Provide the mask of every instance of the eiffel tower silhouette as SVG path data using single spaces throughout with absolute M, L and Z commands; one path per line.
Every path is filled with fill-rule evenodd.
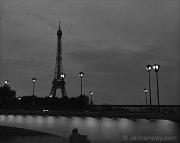
M 65 87 L 65 82 L 64 80 L 66 75 L 63 72 L 62 56 L 62 46 L 61 42 L 62 36 L 62 32 L 60 28 L 60 20 L 59 23 L 59 29 L 57 31 L 57 46 L 56 61 L 55 72 L 54 79 L 52 83 L 52 89 L 51 87 L 50 97 L 55 97 L 56 95 L 56 91 L 57 89 L 61 89 L 62 94 L 62 98 L 63 96 L 67 96 L 67 95 Z

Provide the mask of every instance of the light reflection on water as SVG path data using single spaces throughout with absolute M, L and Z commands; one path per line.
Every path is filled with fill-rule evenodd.
M 66 117 L 58 116 L 60 117 L 46 116 L 29 116 L 31 115 L 24 116 L 16 115 L 18 116 L 12 115 L 0 115 L 0 125 L 16 127 L 40 131 L 56 135 L 67 138 L 69 137 L 73 128 L 78 128 L 80 134 L 87 135 L 91 142 L 92 143 L 99 142 L 97 143 L 114 142 L 123 142 L 123 136 L 126 135 L 130 137 L 132 135 L 147 135 L 151 136 L 155 135 L 164 136 L 168 135 L 175 136 L 179 135 L 180 131 L 176 123 L 171 121 L 165 120 L 157 120 L 153 122 L 149 120 L 143 119 L 139 119 L 134 121 L 129 119 L 121 118 L 116 119 L 104 118 L 98 118 L 100 119 L 89 117 L 82 118 L 80 117 Z M 49 140 L 53 138 L 47 137 L 41 138 L 37 136 L 36 138 L 28 137 L 24 139 L 31 140 L 41 140 Z M 22 138 L 15 138 L 21 143 Z M 22 141 L 22 142 L 30 143 L 26 141 Z M 56 141 L 52 141 L 53 143 Z M 61 142 L 58 140 L 59 143 Z M 42 142 L 45 143 L 47 142 Z

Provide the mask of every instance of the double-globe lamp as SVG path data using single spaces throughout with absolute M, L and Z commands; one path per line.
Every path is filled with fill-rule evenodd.
M 61 79 L 65 79 L 66 75 L 66 73 L 65 75 L 64 73 L 60 75 Z
M 159 96 L 159 92 L 158 79 L 158 72 L 160 68 L 160 65 L 156 64 L 152 66 L 154 67 L 153 68 L 156 73 L 156 77 L 157 85 L 157 93 L 158 107 L 158 111 L 160 111 L 160 105 Z

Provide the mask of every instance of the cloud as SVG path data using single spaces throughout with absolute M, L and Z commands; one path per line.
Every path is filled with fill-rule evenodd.
M 137 48 L 139 50 L 135 50 L 128 47 L 118 48 L 90 50 L 84 49 L 86 50 L 77 50 L 70 53 L 68 55 L 72 60 L 73 61 L 78 63 L 82 63 L 86 69 L 91 70 L 95 72 L 110 73 L 117 73 L 122 72 L 127 73 L 127 71 L 131 72 L 132 69 L 134 71 L 140 68 L 137 67 L 146 65 L 152 59 L 159 61 L 158 60 L 159 56 L 152 52 L 157 51 L 157 50 L 156 46 L 150 45 L 142 45 Z
M 49 62 L 48 64 L 46 61 L 31 59 L 33 60 L 26 60 L 28 59 L 24 60 L 19 60 L 15 59 L 17 60 L 5 60 L 1 63 L 4 68 L 2 68 L 7 70 L 3 71 L 5 70 L 2 70 L 2 73 L 7 72 L 7 73 L 12 72 L 20 73 L 25 76 L 27 76 L 28 72 L 29 74 L 32 73 L 46 72 L 51 68 L 53 67 L 49 66 Z

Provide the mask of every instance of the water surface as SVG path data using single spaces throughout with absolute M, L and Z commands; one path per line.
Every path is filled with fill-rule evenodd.
M 29 130 L 17 128 L 12 127 L 0 126 L 0 143 L 68 143 L 68 139 L 64 138 L 58 136 L 45 133 Z

